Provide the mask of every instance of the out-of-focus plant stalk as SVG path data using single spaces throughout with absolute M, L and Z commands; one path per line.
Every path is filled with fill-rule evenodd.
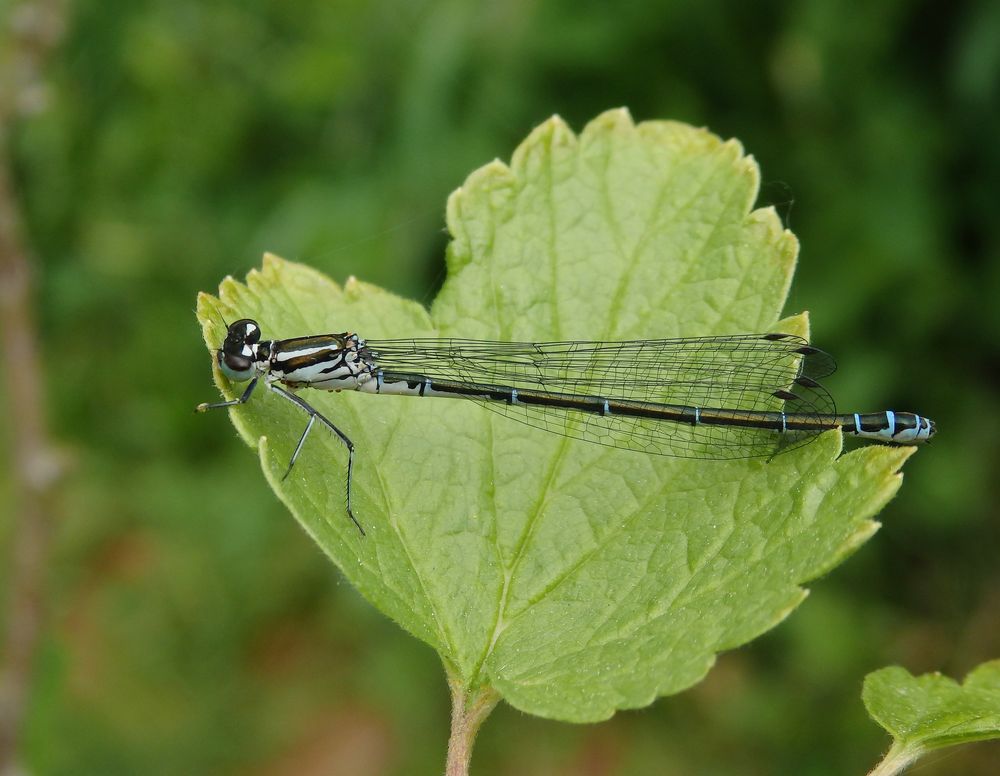
M 0 61 L 0 349 L 6 400 L 6 435 L 9 439 L 14 502 L 6 511 L 12 517 L 10 559 L 0 565 L 5 571 L 4 631 L 0 659 L 0 776 L 16 772 L 19 740 L 30 693 L 32 670 L 43 619 L 47 560 L 52 522 L 55 486 L 62 468 L 47 431 L 44 404 L 46 394 L 33 307 L 31 262 L 22 227 L 21 213 L 11 170 L 10 140 L 15 123 L 22 117 L 45 108 L 45 86 L 41 75 L 45 62 L 61 38 L 67 6 L 63 0 L 36 0 L 17 4 L 7 16 L 0 43 L 4 55 Z

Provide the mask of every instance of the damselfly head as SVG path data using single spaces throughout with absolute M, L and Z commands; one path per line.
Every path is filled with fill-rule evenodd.
M 217 359 L 220 369 L 228 379 L 238 382 L 242 382 L 251 379 L 255 373 L 256 345 L 260 339 L 261 331 L 259 325 L 251 319 L 242 319 L 229 325 L 226 337 L 221 348 L 217 352 Z

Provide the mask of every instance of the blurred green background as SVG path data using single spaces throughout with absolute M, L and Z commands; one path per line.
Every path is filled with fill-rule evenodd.
M 432 774 L 443 770 L 450 700 L 436 656 L 360 600 L 282 508 L 224 416 L 194 416 L 192 407 L 217 395 L 193 310 L 196 293 L 258 265 L 264 249 L 313 265 L 340 281 L 352 274 L 428 304 L 443 279 L 444 200 L 474 167 L 509 154 L 534 125 L 558 112 L 577 130 L 605 108 L 627 105 L 637 120 L 673 117 L 740 140 L 762 165 L 761 205 L 773 204 L 802 241 L 800 266 L 786 312 L 812 311 L 814 340 L 839 356 L 842 371 L 830 383 L 842 407 L 911 409 L 936 418 L 940 438 L 907 464 L 904 488 L 882 515 L 884 529 L 845 565 L 812 586 L 812 595 L 788 622 L 745 648 L 723 655 L 705 683 L 594 727 L 535 720 L 501 705 L 483 729 L 472 764 L 475 774 L 861 774 L 871 767 L 889 740 L 866 716 L 859 695 L 864 673 L 891 663 L 960 676 L 981 661 L 1000 656 L 1000 521 L 998 517 L 1000 322 L 1000 4 L 990 0 L 951 3 L 681 0 L 611 4 L 563 0 L 545 2 L 192 0 L 83 0 L 69 4 L 65 39 L 49 64 L 49 108 L 12 128 L 13 173 L 37 267 L 37 297 L 52 425 L 74 464 L 60 492 L 47 625 L 37 667 L 25 743 L 25 764 L 36 774 Z M 1000 746 L 983 744 L 931 757 L 921 774 L 1000 773 Z M 9 569 L 9 520 L 0 532 L 4 580 Z M 10 460 L 0 460 L 0 495 L 10 492 Z

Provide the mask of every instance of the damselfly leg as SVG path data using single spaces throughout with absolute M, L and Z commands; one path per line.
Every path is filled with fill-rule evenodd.
M 269 390 L 291 402 L 308 414 L 309 419 L 290 458 L 286 471 L 282 477 L 282 482 L 289 476 L 309 434 L 317 420 L 329 429 L 341 440 L 348 450 L 348 462 L 346 484 L 346 501 L 347 513 L 363 536 L 365 532 L 353 513 L 352 502 L 353 469 L 355 448 L 353 442 L 336 425 L 301 398 L 273 383 L 265 382 L 266 386 Z M 227 408 L 246 404 L 254 391 L 259 380 L 258 376 L 253 378 L 239 398 L 220 402 L 199 404 L 196 408 L 197 413 L 212 409 Z
M 357 527 L 361 534 L 365 536 L 365 531 L 354 515 L 352 509 L 352 497 L 353 469 L 355 449 L 353 442 L 332 422 L 301 398 L 273 383 L 268 383 L 267 386 L 271 391 L 293 403 L 308 414 L 309 420 L 299 439 L 282 480 L 288 477 L 300 453 L 306 439 L 314 424 L 317 420 L 328 428 L 341 440 L 348 450 L 348 462 L 346 484 L 346 503 L 348 515 Z
M 202 403 L 196 406 L 195 412 L 203 412 L 212 409 L 225 408 L 244 404 L 248 401 L 254 390 L 259 379 L 255 376 L 239 398 L 222 402 L 208 403 Z

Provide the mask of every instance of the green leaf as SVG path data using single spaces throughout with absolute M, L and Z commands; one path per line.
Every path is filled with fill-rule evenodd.
M 881 773 L 897 773 L 927 751 L 956 744 L 1000 738 L 1000 659 L 981 664 L 970 673 L 962 685 L 936 672 L 915 677 L 903 668 L 896 666 L 875 671 L 866 677 L 863 690 L 863 701 L 871 717 L 894 737 L 893 747 L 883 762 Z
M 263 391 L 231 415 L 244 440 L 258 448 L 264 472 L 275 491 L 310 535 L 373 604 L 440 653 L 453 684 L 474 693 L 491 688 L 520 710 L 564 720 L 591 722 L 687 688 L 705 676 L 719 651 L 740 645 L 779 623 L 807 595 L 801 584 L 833 568 L 878 529 L 872 517 L 900 486 L 899 469 L 912 450 L 874 446 L 841 456 L 841 435 L 836 431 L 771 461 L 704 462 L 672 459 L 601 447 L 528 428 L 470 402 L 306 391 L 302 394 L 349 435 L 357 445 L 354 509 L 369 535 L 361 537 L 344 512 L 345 449 L 330 433 L 313 432 L 290 478 L 280 480 L 306 418 L 280 398 Z M 448 202 L 448 278 L 431 310 L 350 278 L 342 288 L 314 270 L 270 256 L 242 284 L 226 278 L 217 299 L 202 294 L 198 309 L 208 347 L 217 349 L 225 332 L 220 316 L 256 318 L 269 338 L 349 330 L 371 338 L 430 336 L 528 340 L 658 338 L 776 330 L 806 332 L 805 315 L 778 324 L 798 247 L 771 209 L 753 210 L 759 169 L 738 144 L 674 121 L 634 124 L 623 109 L 600 115 L 577 137 L 556 117 L 537 127 L 515 152 L 510 166 L 495 161 L 472 173 Z M 215 376 L 227 398 L 241 391 Z

